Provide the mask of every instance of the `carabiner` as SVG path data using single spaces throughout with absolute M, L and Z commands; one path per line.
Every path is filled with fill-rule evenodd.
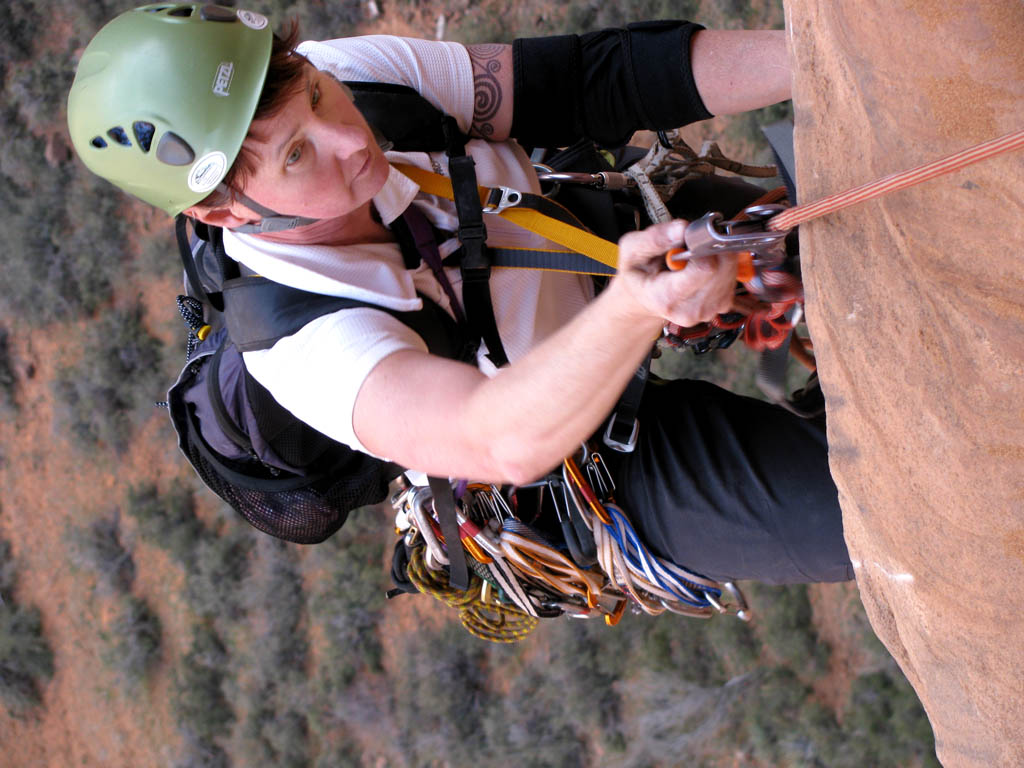
M 788 232 L 767 230 L 765 226 L 770 215 L 785 209 L 779 205 L 762 205 L 749 207 L 743 212 L 750 218 L 739 221 L 735 220 L 725 221 L 721 213 L 710 212 L 690 223 L 685 230 L 685 249 L 672 249 L 666 256 L 667 266 L 673 270 L 682 269 L 686 262 L 692 258 L 707 257 L 718 253 L 749 252 L 755 255 L 765 253 L 784 240 Z

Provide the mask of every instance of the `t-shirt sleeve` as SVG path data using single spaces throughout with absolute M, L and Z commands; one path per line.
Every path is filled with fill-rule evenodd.
M 297 417 L 333 439 L 369 454 L 355 434 L 352 422 L 355 402 L 364 381 L 379 361 L 398 351 L 409 349 L 428 351 L 422 339 L 410 328 L 386 312 L 369 308 L 344 309 L 313 320 L 294 335 L 282 339 L 269 349 L 244 353 L 244 362 L 251 375 L 272 393 L 277 401 Z
M 302 43 L 297 49 L 319 69 L 330 72 L 340 80 L 393 83 L 412 87 L 436 107 L 454 117 L 463 131 L 468 132 L 473 119 L 474 103 L 473 74 L 468 52 L 462 44 L 382 35 L 371 35 L 318 42 L 310 41 Z

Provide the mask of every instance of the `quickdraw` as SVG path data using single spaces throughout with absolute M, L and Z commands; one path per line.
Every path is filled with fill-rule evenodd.
M 405 488 L 393 498 L 396 528 L 412 551 L 407 575 L 416 588 L 458 609 L 462 623 L 473 635 L 497 642 L 513 642 L 533 630 L 539 619 L 565 615 L 577 618 L 603 618 L 609 626 L 618 623 L 628 607 L 654 615 L 667 611 L 703 618 L 728 611 L 747 621 L 750 612 L 738 586 L 712 581 L 653 556 L 641 542 L 625 514 L 613 501 L 614 483 L 600 455 L 584 447 L 579 463 L 572 457 L 566 459 L 561 475 L 538 483 L 551 493 L 557 515 L 577 515 L 595 557 L 577 562 L 584 545 L 573 547 L 546 539 L 542 533 L 518 517 L 502 489 L 486 484 L 456 484 L 457 512 L 462 546 L 470 562 L 470 585 L 466 591 L 451 589 L 447 576 L 448 547 L 434 513 L 430 488 L 416 486 Z M 580 538 L 581 530 L 570 525 L 562 529 Z

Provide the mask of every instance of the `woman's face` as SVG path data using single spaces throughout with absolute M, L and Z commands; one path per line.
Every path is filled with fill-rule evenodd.
M 368 203 L 384 184 L 389 172 L 389 166 L 368 125 L 343 88 L 333 77 L 308 66 L 306 72 L 305 87 L 291 96 L 283 108 L 275 116 L 252 123 L 245 146 L 256 158 L 256 171 L 248 178 L 243 191 L 250 198 L 282 214 L 324 219 L 344 217 Z

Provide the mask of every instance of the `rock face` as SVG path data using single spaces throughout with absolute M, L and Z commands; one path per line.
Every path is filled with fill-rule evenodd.
M 1024 622 L 1019 602 L 1024 590 L 1024 152 L 1019 151 L 802 226 L 801 236 L 809 322 L 828 408 L 831 467 L 841 493 L 845 530 L 861 595 L 874 628 L 914 685 L 933 723 L 939 759 L 947 766 L 1024 766 Z M 789 0 L 786 9 L 795 76 L 797 178 L 802 201 L 808 201 L 1024 128 L 1024 8 L 1018 0 L 949 3 L 936 0 L 866 0 L 842 4 L 827 0 Z

